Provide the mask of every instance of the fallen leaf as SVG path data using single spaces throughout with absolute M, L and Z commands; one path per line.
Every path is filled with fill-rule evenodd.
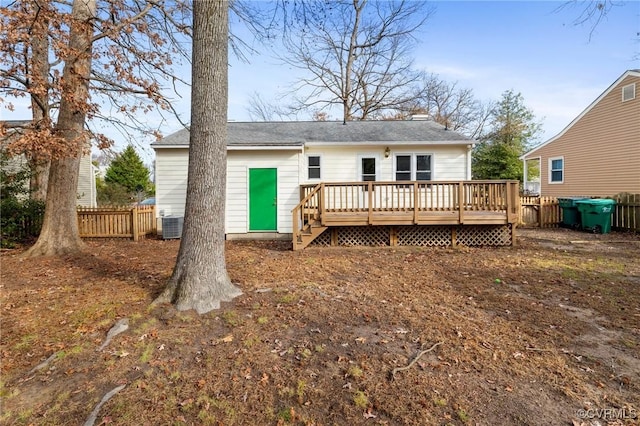
M 363 412 L 363 417 L 366 419 L 374 418 L 378 417 L 376 415 L 372 413 L 372 409 L 370 407 L 364 414 Z
M 229 343 L 233 341 L 233 335 L 230 334 L 226 336 L 217 340 L 216 343 Z

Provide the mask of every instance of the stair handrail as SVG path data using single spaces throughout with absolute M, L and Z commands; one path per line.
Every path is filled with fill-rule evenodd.
M 321 204 L 321 198 L 319 195 L 323 187 L 323 183 L 319 183 L 314 187 L 312 191 L 307 194 L 292 210 L 292 221 L 294 241 L 297 241 L 300 234 L 311 226 L 308 219 L 305 220 L 304 208 L 313 198 L 317 198 L 318 214 L 321 210 L 320 202 Z

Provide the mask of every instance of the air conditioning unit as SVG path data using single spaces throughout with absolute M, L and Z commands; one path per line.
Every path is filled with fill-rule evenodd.
M 176 239 L 181 238 L 183 226 L 183 222 L 184 218 L 181 216 L 174 216 L 171 215 L 162 217 L 162 239 Z

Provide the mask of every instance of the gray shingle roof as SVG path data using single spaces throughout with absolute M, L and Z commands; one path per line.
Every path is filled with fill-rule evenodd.
M 450 130 L 445 130 L 444 126 L 432 121 L 422 120 L 408 120 L 404 121 L 354 121 L 343 124 L 335 121 L 289 122 L 228 122 L 228 146 L 299 146 L 310 143 L 329 144 L 368 143 L 373 144 L 427 143 L 464 144 L 472 142 L 469 138 Z M 187 146 L 189 142 L 189 131 L 183 128 L 151 145 L 155 148 L 161 148 L 165 146 Z

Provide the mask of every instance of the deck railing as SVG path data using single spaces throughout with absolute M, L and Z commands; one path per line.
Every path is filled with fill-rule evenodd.
M 429 182 L 407 181 L 403 182 L 325 182 L 315 185 L 301 185 L 301 202 L 293 211 L 294 232 L 305 227 L 312 221 L 319 221 L 322 225 L 329 224 L 330 217 L 340 216 L 344 221 L 350 214 L 364 220 L 363 213 L 367 216 L 366 224 L 374 224 L 382 219 L 390 224 L 424 224 L 432 220 L 442 223 L 465 223 L 465 216 L 475 213 L 501 213 L 508 223 L 517 223 L 519 208 L 518 181 L 491 181 Z

